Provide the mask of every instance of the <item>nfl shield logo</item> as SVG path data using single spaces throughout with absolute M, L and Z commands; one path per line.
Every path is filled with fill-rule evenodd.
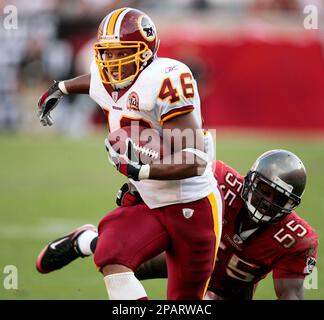
M 118 97 L 118 92 L 114 91 L 112 93 L 112 97 L 115 103 L 116 101 L 117 103 Z
M 308 257 L 307 259 L 306 266 L 304 269 L 304 273 L 309 274 L 311 274 L 316 264 L 316 260 L 312 257 Z
M 194 210 L 189 208 L 184 208 L 182 209 L 183 215 L 186 219 L 187 219 L 191 218 L 193 214 Z

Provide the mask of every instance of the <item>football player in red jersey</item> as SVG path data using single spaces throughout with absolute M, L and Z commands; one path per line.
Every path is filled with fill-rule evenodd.
M 303 299 L 303 283 L 304 277 L 312 272 L 317 258 L 318 236 L 306 221 L 299 217 L 294 210 L 300 203 L 306 184 L 306 170 L 301 160 L 293 153 L 283 150 L 274 150 L 265 153 L 258 158 L 245 178 L 221 161 L 217 162 L 215 171 L 223 192 L 226 205 L 223 227 L 223 233 L 217 261 L 209 287 L 209 291 L 215 294 L 213 298 L 232 299 L 251 299 L 259 281 L 272 271 L 274 287 L 278 299 Z
M 110 299 L 148 299 L 145 290 L 134 274 L 139 265 L 162 252 L 166 252 L 169 276 L 167 297 L 172 300 L 179 299 L 203 299 L 215 264 L 217 250 L 220 242 L 222 222 L 222 197 L 213 173 L 206 146 L 197 84 L 190 69 L 182 62 L 157 56 L 159 41 L 154 23 L 149 16 L 138 10 L 130 8 L 120 8 L 109 13 L 102 21 L 98 29 L 97 40 L 94 44 L 94 56 L 90 68 L 90 74 L 64 81 L 55 82 L 53 86 L 42 95 L 39 101 L 39 116 L 42 124 L 51 125 L 53 121 L 50 114 L 64 94 L 86 93 L 100 106 L 107 117 L 109 132 L 114 133 L 125 127 L 143 126 L 155 129 L 160 136 L 171 142 L 172 154 L 169 158 L 169 163 L 142 163 L 133 157 L 136 146 L 133 139 L 128 139 L 125 153 L 119 154 L 114 149 L 109 138 L 105 140 L 106 149 L 111 162 L 120 173 L 129 178 L 130 183 L 139 193 L 143 201 L 132 206 L 120 206 L 105 216 L 99 223 L 98 230 L 99 235 L 94 256 L 95 263 L 104 276 L 104 280 Z M 58 252 L 64 245 L 64 239 L 60 239 L 42 251 L 43 260 L 51 252 Z M 74 232 L 73 237 L 82 238 L 94 233 L 90 226 L 85 226 Z M 49 271 L 45 263 L 38 263 L 38 269 L 42 272 Z M 193 228 L 197 229 L 197 234 L 192 233 Z M 189 132 L 193 139 L 187 139 Z M 180 141 L 173 143 L 180 136 Z
M 214 161 L 214 173 L 218 180 L 225 199 L 225 213 L 223 221 L 223 233 L 215 267 L 205 299 L 227 300 L 236 299 L 252 299 L 257 285 L 272 270 L 274 287 L 277 298 L 285 300 L 296 299 L 303 299 L 304 290 L 303 283 L 305 276 L 311 273 L 315 265 L 317 256 L 318 240 L 317 234 L 305 220 L 298 216 L 294 210 L 299 204 L 306 185 L 306 173 L 305 168 L 301 160 L 291 152 L 283 150 L 272 150 L 261 155 L 244 178 L 238 172 L 221 161 Z M 139 280 L 158 278 L 164 278 L 168 277 L 164 253 L 141 265 L 135 273 Z M 64 254 L 43 256 L 39 256 L 38 263 L 47 263 L 47 269 L 51 271 L 61 268 L 76 258 L 74 249 L 66 249 Z M 120 205 L 130 205 L 140 200 L 135 191 L 131 190 L 125 185 L 121 191 L 117 200 Z M 78 245 L 73 232 L 71 237 L 66 237 L 66 242 Z M 95 249 L 95 239 L 92 243 L 92 253 Z

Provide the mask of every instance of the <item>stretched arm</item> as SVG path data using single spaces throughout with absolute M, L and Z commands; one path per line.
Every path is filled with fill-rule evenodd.
M 63 81 L 55 81 L 47 91 L 43 93 L 38 102 L 38 114 L 41 123 L 45 126 L 54 124 L 51 117 L 50 113 L 58 104 L 61 99 L 64 95 L 73 94 L 89 94 L 90 84 L 90 74 L 86 74 L 75 78 Z
M 67 92 L 70 94 L 89 94 L 90 84 L 90 74 L 85 74 L 72 79 L 66 80 L 64 82 L 65 87 Z
M 288 278 L 284 279 L 274 279 L 274 287 L 278 300 L 303 300 L 304 296 L 304 291 L 303 287 L 304 279 L 296 278 L 295 279 L 291 278 L 292 279 Z

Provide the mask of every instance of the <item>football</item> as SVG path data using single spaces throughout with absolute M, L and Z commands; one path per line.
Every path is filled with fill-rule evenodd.
M 117 153 L 121 154 L 125 154 L 127 150 L 129 138 L 132 141 L 134 153 L 137 158 L 141 164 L 151 164 L 154 162 L 159 162 L 163 157 L 163 140 L 158 131 L 155 129 L 140 126 L 136 126 L 126 126 L 112 132 L 108 135 L 108 139 L 113 148 Z

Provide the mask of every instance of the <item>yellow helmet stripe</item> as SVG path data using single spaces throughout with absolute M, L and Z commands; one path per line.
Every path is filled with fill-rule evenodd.
M 113 35 L 114 31 L 114 29 L 118 16 L 127 8 L 123 8 L 116 10 L 111 17 L 108 23 L 107 31 L 106 34 L 109 35 Z
M 106 36 L 106 34 L 108 23 L 110 19 L 111 15 L 112 17 L 113 12 L 109 13 L 105 18 L 103 24 L 102 31 L 102 35 L 105 36 Z

